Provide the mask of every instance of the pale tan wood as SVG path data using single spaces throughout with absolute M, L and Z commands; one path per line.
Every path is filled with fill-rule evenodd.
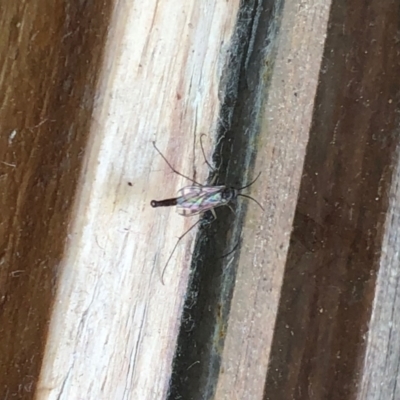
M 172 1 L 117 2 L 112 19 L 90 141 L 64 260 L 59 267 L 61 275 L 49 332 L 41 376 L 38 384 L 37 399 L 162 399 L 166 394 L 182 304 L 188 277 L 188 265 L 193 234 L 189 235 L 178 249 L 167 271 L 165 287 L 160 283 L 160 272 L 178 236 L 192 223 L 169 209 L 151 209 L 149 200 L 171 197 L 187 182 L 170 171 L 151 144 L 153 139 L 176 168 L 191 175 L 194 163 L 198 164 L 197 179 L 203 180 L 208 172 L 203 163 L 198 140 L 201 132 L 210 133 L 209 147 L 218 116 L 219 106 L 218 91 L 226 56 L 226 51 L 235 21 L 239 1 L 220 2 Z
M 252 194 L 264 204 L 266 210 L 263 214 L 257 207 L 248 209 L 246 222 L 243 229 L 243 241 L 238 273 L 232 303 L 215 399 L 262 399 L 271 343 L 288 247 L 301 177 L 305 151 L 311 122 L 329 12 L 330 1 L 293 1 L 285 3 L 279 35 L 276 60 L 270 85 L 268 89 L 268 100 L 262 107 L 260 118 L 261 130 L 255 170 L 262 170 L 263 189 L 259 189 L 259 185 L 253 188 Z

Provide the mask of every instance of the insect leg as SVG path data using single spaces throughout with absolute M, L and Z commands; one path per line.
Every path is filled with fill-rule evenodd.
M 204 136 L 206 136 L 203 132 L 200 137 L 200 142 L 203 155 L 205 161 L 209 168 L 210 169 L 212 178 L 209 184 L 209 185 L 213 186 L 214 185 L 218 175 L 216 170 L 207 159 L 204 148 L 202 138 Z
M 203 155 L 205 161 L 208 166 L 213 173 L 217 172 L 216 171 L 215 169 L 210 163 L 207 159 L 205 153 L 202 139 L 204 135 L 205 136 L 207 135 L 203 133 L 202 133 L 200 137 L 200 142 Z
M 156 150 L 161 156 L 173 172 L 186 179 L 192 182 L 197 185 L 202 186 L 203 186 L 194 180 L 176 170 L 169 162 L 166 158 L 157 147 L 154 141 L 153 140 L 153 145 Z
M 223 254 L 220 258 L 224 258 L 230 255 L 231 254 L 237 249 L 241 242 L 241 238 L 240 236 L 237 242 L 233 248 L 232 250 L 231 250 L 227 253 Z
M 236 212 L 235 211 L 229 203 L 228 203 L 225 205 L 229 207 L 229 208 L 236 217 Z
M 164 280 L 164 275 L 167 267 L 180 241 L 200 222 L 201 222 L 201 219 L 200 219 L 194 224 L 185 232 L 179 237 L 170 255 L 162 271 L 161 278 L 161 282 L 164 286 L 165 285 Z
M 163 285 L 165 285 L 164 281 L 164 277 L 165 271 L 179 243 L 183 237 L 191 231 L 195 226 L 201 222 L 206 225 L 210 224 L 216 220 L 217 218 L 216 213 L 214 209 L 210 209 L 213 219 L 209 221 L 205 221 L 201 218 L 179 237 L 162 271 L 161 277 L 161 281 Z
M 251 196 L 239 193 L 238 196 L 244 197 L 253 201 L 264 211 L 265 211 L 264 209 L 258 201 L 252 197 Z
M 239 191 L 240 191 L 248 187 L 249 187 L 255 183 L 261 174 L 261 171 L 260 171 L 256 178 L 252 181 L 244 186 L 240 188 L 235 189 Z

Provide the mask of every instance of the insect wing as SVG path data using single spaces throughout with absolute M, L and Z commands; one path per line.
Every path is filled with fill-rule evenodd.
M 179 214 L 185 216 L 190 216 L 198 214 L 222 205 L 227 203 L 222 199 L 221 194 L 225 188 L 225 186 L 188 186 L 179 190 L 180 199 L 176 207 Z

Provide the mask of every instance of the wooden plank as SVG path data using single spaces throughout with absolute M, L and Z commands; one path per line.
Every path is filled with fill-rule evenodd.
M 51 310 L 54 299 L 73 202 L 82 161 L 82 152 L 86 145 L 96 91 L 96 83 L 101 63 L 103 44 L 106 36 L 111 4 L 104 2 L 67 3 L 40 1 L 33 2 L 3 3 L 1 12 L 0 59 L 0 235 L 1 249 L 0 266 L 0 399 L 29 399 L 34 397 L 41 368 Z
M 266 210 L 263 214 L 255 207 L 248 210 L 244 231 L 242 247 L 227 329 L 225 345 L 221 357 L 221 369 L 215 399 L 262 399 L 273 333 L 280 294 L 294 212 L 296 205 L 306 147 L 308 140 L 324 44 L 324 36 L 328 20 L 330 1 L 319 1 L 310 3 L 287 1 L 282 12 L 276 47 L 276 57 L 268 92 L 266 88 L 260 88 L 260 92 L 268 96 L 260 111 L 260 142 L 257 146 L 255 170 L 263 170 L 262 189 L 254 189 L 255 196 L 264 204 Z M 270 18 L 276 21 L 280 17 L 272 14 Z M 259 26 L 259 36 L 266 26 Z
M 344 1 L 242 2 L 152 1 L 145 4 L 107 3 L 64 9 L 46 3 L 8 6 L 0 17 L 4 26 L 11 26 L 0 41 L 1 72 L 1 236 L 4 250 L 0 260 L 0 394 L 3 398 L 138 399 L 171 398 L 288 399 L 396 398 L 398 349 L 396 335 L 397 284 L 398 104 L 395 94 L 399 92 L 398 11 L 390 0 L 354 3 L 350 9 Z M 173 196 L 187 181 L 171 172 L 151 144 L 153 140 L 177 169 L 203 183 L 208 172 L 199 147 L 200 133 L 205 132 L 206 155 L 215 141 L 216 182 L 243 187 L 261 171 L 261 177 L 245 191 L 266 207 L 264 213 L 249 199 L 240 199 L 233 214 L 229 209 L 217 209 L 218 220 L 199 229 L 193 255 L 194 230 L 180 243 L 166 271 L 164 287 L 159 276 L 177 239 L 193 222 L 167 209 L 151 209 L 150 200 Z
M 182 178 L 172 173 L 152 146 L 153 140 L 174 166 L 190 176 L 197 164 L 197 179 L 204 180 L 206 175 L 199 144 L 200 132 L 212 132 L 216 124 L 219 108 L 218 87 L 226 55 L 224 48 L 228 43 L 234 25 L 238 2 L 152 1 L 144 4 L 117 2 L 112 18 L 90 140 L 64 260 L 50 328 L 38 391 L 39 398 L 132 399 L 146 399 L 163 398 L 166 394 L 183 300 L 187 284 L 192 234 L 178 248 L 166 272 L 164 287 L 161 283 L 160 273 L 178 236 L 194 222 L 175 214 L 173 209 L 151 209 L 150 200 L 174 196 L 178 188 L 188 184 Z M 210 146 L 212 139 L 211 135 L 204 141 Z
M 357 2 L 349 9 L 345 1 L 332 2 L 326 43 L 310 137 L 305 160 L 298 205 L 296 212 L 272 346 L 265 390 L 266 398 L 271 399 L 305 398 L 310 399 L 396 398 L 390 383 L 397 379 L 396 354 L 385 372 L 387 379 L 380 381 L 382 360 L 374 366 L 373 353 L 374 339 L 384 326 L 378 328 L 376 320 L 380 307 L 389 315 L 394 304 L 389 296 L 383 300 L 376 297 L 376 275 L 385 276 L 388 267 L 379 272 L 387 262 L 385 258 L 387 237 L 394 237 L 389 223 L 393 209 L 388 211 L 388 195 L 395 193 L 392 181 L 392 175 L 398 161 L 398 106 L 393 96 L 400 91 L 398 78 L 400 69 L 397 35 L 400 14 L 392 1 Z M 370 324 L 372 307 L 377 307 L 374 326 Z M 392 343 L 381 337 L 380 345 L 382 350 Z M 376 389 L 382 385 L 382 396 Z M 378 294 L 383 289 L 377 285 Z M 372 335 L 370 346 L 368 336 Z

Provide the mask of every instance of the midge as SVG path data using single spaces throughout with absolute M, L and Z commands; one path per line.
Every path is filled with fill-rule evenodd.
M 183 188 L 178 191 L 178 196 L 176 197 L 158 201 L 153 199 L 150 203 L 153 208 L 162 207 L 176 206 L 177 211 L 180 215 L 187 216 L 191 216 L 203 213 L 210 210 L 214 219 L 208 223 L 213 222 L 217 217 L 214 209 L 221 206 L 229 206 L 230 203 L 236 200 L 239 196 L 247 198 L 255 202 L 263 211 L 264 209 L 259 202 L 250 196 L 240 193 L 240 191 L 251 186 L 260 177 L 261 171 L 255 179 L 248 184 L 240 188 L 228 187 L 224 185 L 203 185 L 186 176 L 175 169 L 157 147 L 154 141 L 153 144 L 154 147 L 164 160 L 172 171 L 190 181 L 194 184 Z M 164 285 L 164 274 L 169 262 L 181 239 L 195 227 L 201 220 L 199 220 L 179 237 L 163 269 L 161 276 L 161 281 Z M 207 160 L 205 156 L 203 145 L 201 140 L 201 146 L 204 158 L 208 166 L 213 169 Z

